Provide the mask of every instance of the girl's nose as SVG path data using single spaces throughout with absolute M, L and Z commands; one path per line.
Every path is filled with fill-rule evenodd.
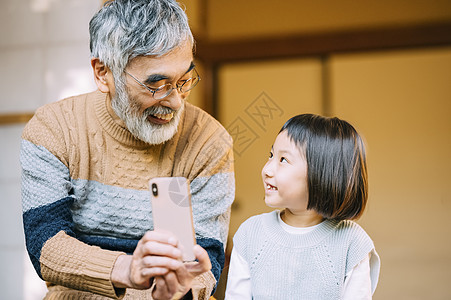
M 265 177 L 272 177 L 273 175 L 272 165 L 270 161 L 268 161 L 265 165 L 262 170 L 262 176 Z

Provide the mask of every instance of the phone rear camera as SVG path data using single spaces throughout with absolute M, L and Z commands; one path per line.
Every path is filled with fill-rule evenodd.
M 151 187 L 153 196 L 156 196 L 154 197 L 158 196 L 158 188 L 156 183 L 152 183 L 152 186 Z

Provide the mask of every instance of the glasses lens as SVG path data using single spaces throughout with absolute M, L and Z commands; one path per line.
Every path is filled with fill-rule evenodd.
M 159 100 L 169 96 L 174 88 L 173 87 L 170 83 L 160 86 L 160 87 L 153 91 L 153 95 L 154 99 Z M 177 87 L 180 93 L 185 93 L 189 91 L 197 85 L 200 80 L 200 76 L 199 76 L 196 71 L 195 77 L 190 78 L 184 82 L 181 86 Z
M 153 97 L 157 100 L 162 99 L 168 96 L 172 91 L 172 86 L 171 84 L 167 84 L 162 86 L 161 86 L 155 90 L 154 89 Z
M 199 81 L 199 77 L 198 76 L 189 79 L 183 83 L 183 84 L 180 88 L 181 93 L 184 93 L 189 91 L 196 86 Z

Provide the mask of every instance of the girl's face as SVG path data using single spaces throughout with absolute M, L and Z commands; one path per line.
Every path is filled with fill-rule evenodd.
M 304 153 L 302 153 L 297 145 L 289 139 L 286 131 L 282 131 L 277 137 L 271 150 L 269 158 L 262 170 L 262 176 L 265 189 L 265 202 L 269 207 L 278 208 L 287 208 L 293 213 L 306 211 L 308 202 L 307 165 Z

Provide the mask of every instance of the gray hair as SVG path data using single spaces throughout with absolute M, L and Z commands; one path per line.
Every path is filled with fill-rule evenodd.
M 97 58 L 111 69 L 116 80 L 120 79 L 125 68 L 132 59 L 138 56 L 162 56 L 188 40 L 194 47 L 194 40 L 188 23 L 188 19 L 184 11 L 175 0 L 116 0 L 106 2 L 104 6 L 94 15 L 89 24 L 91 58 Z

